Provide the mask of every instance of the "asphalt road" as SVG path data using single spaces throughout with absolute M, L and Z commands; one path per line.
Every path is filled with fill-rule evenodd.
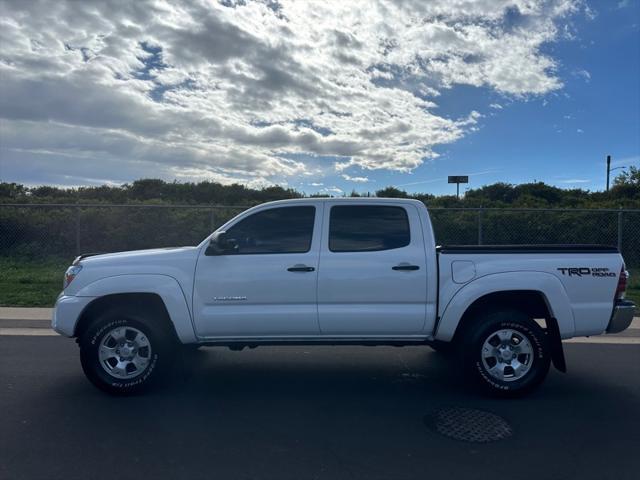
M 170 385 L 145 396 L 118 399 L 99 392 L 85 380 L 79 364 L 77 347 L 72 340 L 56 337 L 0 336 L 0 479 L 8 479 L 261 479 L 393 479 L 418 478 L 479 479 L 636 479 L 640 473 L 640 349 L 639 345 L 566 344 L 569 374 L 553 371 L 541 389 L 525 399 L 501 400 L 482 397 L 464 385 L 454 367 L 427 347 L 278 347 L 234 352 L 220 348 L 206 348 L 184 362 Z M 508 421 L 514 431 L 512 438 L 484 444 L 461 442 L 441 435 L 425 425 L 425 418 L 441 407 L 469 407 L 496 413 Z

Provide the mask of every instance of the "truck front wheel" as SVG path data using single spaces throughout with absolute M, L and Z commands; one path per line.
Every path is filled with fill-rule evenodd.
M 169 337 L 145 315 L 118 309 L 110 309 L 99 316 L 90 324 L 79 339 L 81 364 L 87 378 L 97 387 L 111 394 L 124 395 L 142 392 L 158 382 L 168 370 L 173 354 L 172 344 Z
M 467 375 L 485 391 L 499 396 L 508 397 L 520 396 L 533 390 L 543 381 L 548 372 L 550 364 L 550 349 L 548 339 L 543 329 L 525 313 L 517 310 L 502 310 L 484 313 L 470 325 L 461 345 L 464 365 Z

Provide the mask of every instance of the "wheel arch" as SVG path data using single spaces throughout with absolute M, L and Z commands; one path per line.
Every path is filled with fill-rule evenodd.
M 175 339 L 179 339 L 163 300 L 157 293 L 141 292 L 132 292 L 130 293 L 122 293 L 110 294 L 99 297 L 89 303 L 82 312 L 77 322 L 74 336 L 80 338 L 89 326 L 92 320 L 97 317 L 100 313 L 113 308 L 121 308 L 125 310 L 135 312 L 150 313 L 161 322 L 163 329 Z
M 489 293 L 484 295 L 475 300 L 464 312 L 455 330 L 452 340 L 455 342 L 465 330 L 475 321 L 479 314 L 486 311 L 499 308 L 510 309 L 515 309 L 528 314 L 531 318 L 548 320 L 553 317 L 544 296 L 541 292 L 533 290 L 505 290 Z
M 105 308 L 111 308 L 117 305 L 153 313 L 171 326 L 171 330 L 182 343 L 196 343 L 197 339 L 193 325 L 192 319 L 185 296 L 177 281 L 172 277 L 164 275 L 120 275 L 104 278 L 89 284 L 80 290 L 77 295 L 94 298 L 83 310 L 78 318 L 74 331 L 74 336 L 78 336 L 88 319 L 95 316 L 96 312 Z
M 449 301 L 445 307 L 437 327 L 434 338 L 441 341 L 453 341 L 460 330 L 471 324 L 478 311 L 491 307 L 504 306 L 525 311 L 535 318 L 544 318 L 547 324 L 556 322 L 559 338 L 570 338 L 575 332 L 573 312 L 566 293 L 560 281 L 553 275 L 542 272 L 509 272 L 511 273 L 496 274 L 480 277 L 461 288 Z

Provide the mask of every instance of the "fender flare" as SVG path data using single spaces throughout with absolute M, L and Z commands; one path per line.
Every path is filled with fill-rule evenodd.
M 575 322 L 573 312 L 566 292 L 560 280 L 552 274 L 546 272 L 528 271 L 526 272 L 507 272 L 487 275 L 478 278 L 468 283 L 452 296 L 443 311 L 434 336 L 435 340 L 451 341 L 464 314 L 475 301 L 489 294 L 504 291 L 533 291 L 541 293 L 553 318 L 556 319 L 561 338 L 571 338 L 575 333 Z
M 182 343 L 192 343 L 197 342 L 193 321 L 186 297 L 179 283 L 174 277 L 160 274 L 124 274 L 99 279 L 83 287 L 77 292 L 75 296 L 98 298 L 115 294 L 151 293 L 159 296 L 162 300 L 169 315 L 170 320 L 174 326 L 177 336 Z

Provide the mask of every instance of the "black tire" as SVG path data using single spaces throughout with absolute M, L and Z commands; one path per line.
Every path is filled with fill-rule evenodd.
M 84 331 L 79 340 L 81 365 L 86 376 L 96 387 L 108 393 L 116 395 L 129 395 L 143 392 L 160 383 L 170 371 L 176 348 L 176 339 L 170 330 L 165 326 L 166 320 L 162 318 L 152 318 L 143 312 L 128 308 L 112 308 L 98 315 Z M 108 362 L 102 362 L 99 356 L 101 342 L 116 329 L 124 332 L 125 337 L 142 338 L 148 346 L 146 352 L 149 358 L 144 358 L 145 365 L 126 375 L 132 375 L 126 378 L 117 378 L 107 371 L 110 365 Z M 112 335 L 106 342 L 113 341 Z
M 550 366 L 551 354 L 549 341 L 545 332 L 529 315 L 518 310 L 504 309 L 485 313 L 468 325 L 462 339 L 461 348 L 463 367 L 468 377 L 485 392 L 499 397 L 515 397 L 527 394 L 540 385 L 547 375 Z M 511 340 L 500 343 L 498 332 L 511 337 Z M 490 370 L 502 371 L 502 378 L 497 378 Z M 497 352 L 504 351 L 507 359 L 502 358 Z M 490 353 L 483 354 L 484 345 Z M 530 343 L 522 343 L 524 338 Z M 519 367 L 522 372 L 516 372 Z M 517 365 L 515 370 L 512 365 Z

